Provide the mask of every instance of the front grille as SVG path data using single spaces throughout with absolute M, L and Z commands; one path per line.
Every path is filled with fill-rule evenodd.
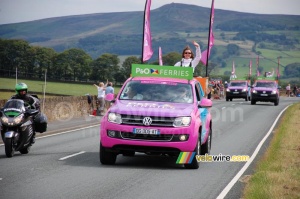
M 242 89 L 230 89 L 230 92 L 242 92 Z
M 271 94 L 273 92 L 271 91 L 257 91 L 257 94 Z
M 171 141 L 173 137 L 173 135 L 167 134 L 154 135 L 144 134 L 137 134 L 125 132 L 121 132 L 121 136 L 123 139 L 140 140 L 157 141 Z
M 152 121 L 152 122 L 150 126 L 156 126 L 169 127 L 173 127 L 173 122 L 174 124 L 175 117 L 151 117 Z M 124 124 L 131 125 L 144 126 L 143 121 L 143 120 L 146 116 L 127 115 L 121 115 L 122 119 L 122 123 Z

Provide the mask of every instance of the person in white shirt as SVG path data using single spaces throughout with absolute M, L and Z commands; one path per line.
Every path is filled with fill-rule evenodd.
M 193 41 L 193 44 L 196 48 L 196 55 L 194 58 L 194 54 L 189 46 L 187 46 L 183 49 L 182 56 L 182 60 L 176 63 L 174 66 L 179 67 L 192 67 L 194 72 L 196 66 L 198 65 L 201 59 L 201 51 L 200 46 L 197 42 Z
M 105 99 L 105 86 L 103 82 L 100 82 L 98 87 L 95 83 L 94 86 L 97 87 L 98 94 L 97 97 L 98 100 L 98 104 L 97 108 L 99 112 L 100 110 L 100 115 L 103 114 L 105 102 L 104 97 Z

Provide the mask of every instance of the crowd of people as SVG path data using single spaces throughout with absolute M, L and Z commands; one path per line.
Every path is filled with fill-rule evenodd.
M 289 97 L 299 97 L 300 95 L 300 88 L 297 87 L 297 85 L 294 85 L 292 88 L 290 84 L 289 83 L 286 87 L 286 96 Z
M 114 91 L 113 84 L 112 82 L 108 82 L 108 79 L 105 85 L 103 82 L 98 83 L 100 84 L 98 85 L 94 84 L 94 85 L 97 89 L 97 103 L 96 101 L 97 109 L 97 115 L 103 115 L 105 111 L 105 108 L 107 111 L 110 107 L 111 102 L 114 98 Z M 88 101 L 90 105 L 90 109 L 92 105 L 92 102 L 91 102 L 88 97 Z

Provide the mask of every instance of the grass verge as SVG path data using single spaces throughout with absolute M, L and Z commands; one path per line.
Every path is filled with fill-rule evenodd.
M 288 108 L 281 121 L 278 128 L 275 131 L 270 146 L 262 158 L 258 163 L 256 167 L 255 172 L 246 185 L 243 195 L 243 199 L 253 199 L 270 198 L 274 199 L 278 198 L 288 198 L 292 199 L 296 198 L 300 198 L 300 126 L 300 122 L 299 118 L 300 112 L 300 103 L 297 103 Z

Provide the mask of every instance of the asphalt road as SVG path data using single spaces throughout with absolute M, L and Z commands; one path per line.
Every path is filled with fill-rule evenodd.
M 144 198 L 200 198 L 216 198 L 236 175 L 245 164 L 245 162 L 202 162 L 198 170 L 187 170 L 181 165 L 175 164 L 177 158 L 150 156 L 139 154 L 133 157 L 118 156 L 116 165 L 110 166 L 101 165 L 99 161 L 99 125 L 91 128 L 76 130 L 71 132 L 37 139 L 29 154 L 23 155 L 16 153 L 13 158 L 6 158 L 3 146 L 0 146 L 0 198 L 6 199 L 15 198 L 45 199 L 50 198 Z M 211 155 L 252 155 L 257 146 L 270 129 L 280 112 L 290 104 L 300 101 L 300 98 L 288 98 L 282 97 L 278 106 L 268 103 L 258 102 L 255 106 L 243 100 L 235 99 L 230 103 L 223 100 L 215 101 L 211 111 L 213 115 L 213 135 Z M 242 183 L 237 182 L 225 198 L 240 198 Z M 253 163 L 245 173 L 251 174 Z M 262 148 L 266 149 L 268 141 Z

